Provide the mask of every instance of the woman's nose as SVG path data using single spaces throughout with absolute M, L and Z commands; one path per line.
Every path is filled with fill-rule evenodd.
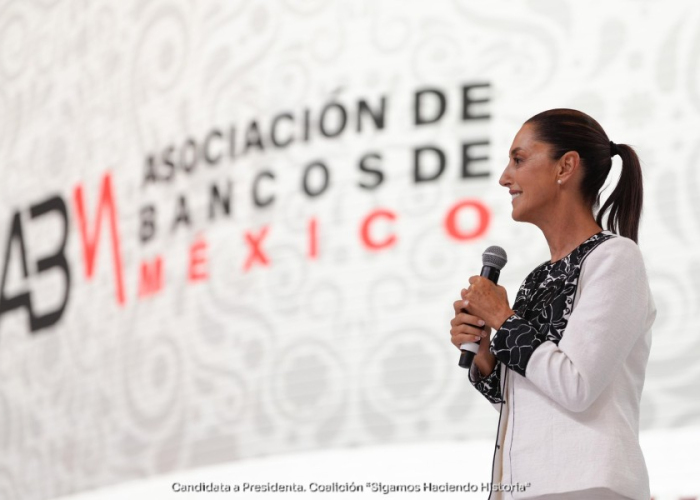
M 502 186 L 507 187 L 511 184 L 510 176 L 508 174 L 508 167 L 506 167 L 503 172 L 499 180 L 499 184 Z

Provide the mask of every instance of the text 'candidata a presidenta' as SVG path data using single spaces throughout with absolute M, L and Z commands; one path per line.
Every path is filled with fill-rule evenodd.
M 175 482 L 172 486 L 172 491 L 178 493 L 190 493 L 194 492 L 205 493 L 344 493 L 378 493 L 386 495 L 393 493 L 448 493 L 493 491 L 524 492 L 530 487 L 530 483 L 473 483 L 453 484 L 449 483 L 393 484 L 378 482 L 357 483 L 353 482 L 311 483 L 306 484 L 294 483 L 248 483 L 234 484 L 206 482 L 191 484 Z

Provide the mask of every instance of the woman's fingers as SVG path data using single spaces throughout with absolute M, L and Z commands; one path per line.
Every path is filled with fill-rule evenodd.
M 450 332 L 453 337 L 456 335 L 468 335 L 477 339 L 484 338 L 488 336 L 488 332 L 485 331 L 479 328 L 464 324 L 452 326 Z
M 476 327 L 481 327 L 485 325 L 485 321 L 476 316 L 461 312 L 455 315 L 455 316 L 451 321 L 451 326 L 462 324 L 472 325 Z
M 463 300 L 458 300 L 453 303 L 453 307 L 456 313 L 462 312 L 462 310 L 466 308 L 468 303 Z
M 474 335 L 458 333 L 452 335 L 451 342 L 458 348 L 465 343 L 471 343 L 479 341 L 481 337 Z
M 485 330 L 468 324 L 463 324 L 461 325 L 457 325 L 454 327 L 456 332 L 461 333 L 467 334 L 474 335 L 480 338 L 486 337 L 489 334 Z
M 453 303 L 453 307 L 455 311 L 455 316 L 451 321 L 451 342 L 458 348 L 465 343 L 479 342 L 481 339 L 486 338 L 485 344 L 488 344 L 488 340 L 490 336 L 490 329 L 485 326 L 485 322 L 482 318 L 466 312 L 467 302 L 464 300 L 458 300 Z M 466 288 L 461 290 L 461 295 L 464 298 L 467 292 Z

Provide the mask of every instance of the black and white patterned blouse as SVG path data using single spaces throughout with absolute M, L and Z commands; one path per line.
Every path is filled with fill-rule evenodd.
M 548 340 L 558 344 L 564 334 L 568 319 L 571 314 L 578 283 L 581 267 L 588 254 L 603 242 L 616 235 L 600 232 L 590 237 L 564 258 L 553 263 L 548 261 L 535 268 L 526 278 L 520 288 L 513 306 L 514 314 L 506 320 L 492 338 L 490 349 L 496 357 L 496 365 L 491 374 L 477 381 L 472 380 L 475 387 L 492 403 L 501 403 L 503 399 L 501 392 L 501 364 L 505 363 L 507 367 L 524 376 L 528 362 L 533 352 L 539 345 Z

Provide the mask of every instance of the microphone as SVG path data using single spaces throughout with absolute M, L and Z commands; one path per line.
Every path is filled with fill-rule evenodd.
M 486 249 L 482 255 L 482 262 L 483 266 L 481 270 L 480 276 L 485 277 L 497 285 L 500 274 L 500 270 L 507 264 L 507 254 L 500 246 L 491 246 Z M 459 366 L 466 369 L 470 369 L 473 359 L 479 348 L 479 342 L 468 342 L 460 345 L 461 353 L 459 361 Z M 468 312 L 464 307 L 462 312 Z M 477 327 L 476 325 L 471 325 Z

